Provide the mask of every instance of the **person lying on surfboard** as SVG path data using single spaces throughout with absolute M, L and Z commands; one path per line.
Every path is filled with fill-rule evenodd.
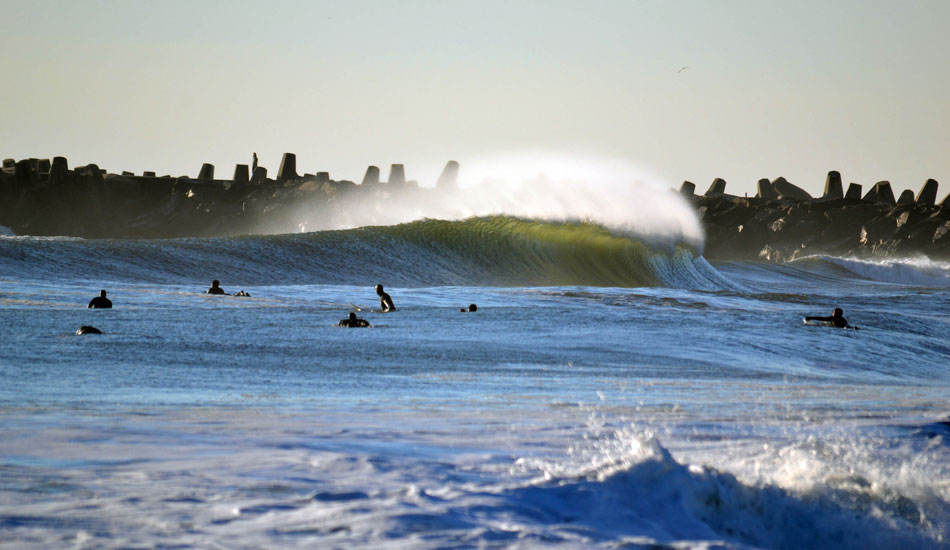
M 843 312 L 842 308 L 835 308 L 831 317 L 813 316 L 805 317 L 805 321 L 816 321 L 832 323 L 836 328 L 850 328 L 850 327 L 847 321 L 843 316 Z

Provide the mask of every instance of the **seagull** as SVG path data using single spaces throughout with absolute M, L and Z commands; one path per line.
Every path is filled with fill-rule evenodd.
M 688 66 L 683 66 L 677 71 L 677 75 L 678 74 L 689 68 Z

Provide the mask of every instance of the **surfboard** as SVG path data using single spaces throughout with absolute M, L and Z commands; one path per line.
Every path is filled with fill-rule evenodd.
M 810 320 L 803 318 L 802 323 L 807 326 L 832 327 L 836 328 L 833 322 L 827 321 Z M 862 328 L 855 326 L 850 325 L 846 327 L 840 327 L 846 330 L 860 330 Z

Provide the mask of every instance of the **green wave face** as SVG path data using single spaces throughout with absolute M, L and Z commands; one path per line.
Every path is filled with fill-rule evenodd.
M 613 235 L 601 226 L 584 222 L 545 222 L 500 216 L 459 221 L 428 220 L 384 228 L 384 232 L 419 247 L 437 249 L 482 274 L 490 284 L 552 286 L 568 285 L 621 286 L 654 285 L 660 283 L 650 260 L 655 253 L 643 242 Z

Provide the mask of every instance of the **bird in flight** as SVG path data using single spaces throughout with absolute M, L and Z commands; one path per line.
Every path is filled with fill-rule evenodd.
M 678 74 L 689 68 L 688 66 L 683 66 L 677 71 L 677 75 Z

